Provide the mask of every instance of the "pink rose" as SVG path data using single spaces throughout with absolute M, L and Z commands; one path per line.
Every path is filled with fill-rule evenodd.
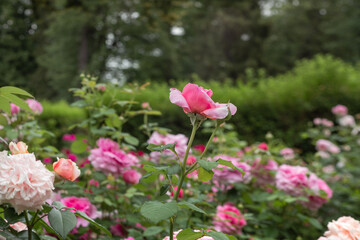
M 60 158 L 57 162 L 53 163 L 53 168 L 56 173 L 60 176 L 68 180 L 73 181 L 77 179 L 80 175 L 81 172 L 76 164 L 76 163 L 69 159 Z
M 212 90 L 208 90 L 195 84 L 188 83 L 183 89 L 182 93 L 178 89 L 172 88 L 170 90 L 170 99 L 171 103 L 175 104 L 183 108 L 185 113 L 195 113 L 200 114 L 208 118 L 215 119 L 223 119 L 227 117 L 230 109 L 231 115 L 234 115 L 238 109 L 231 103 L 225 104 L 215 103 L 211 98 L 212 94 L 213 94 Z
M 319 125 L 322 124 L 322 119 L 320 118 L 315 118 L 313 121 L 313 122 L 315 125 Z
M 201 153 L 203 153 L 205 149 L 205 145 L 201 144 L 199 145 L 197 145 L 193 146 L 193 149 L 200 152 Z
M 283 157 L 286 160 L 290 160 L 294 158 L 295 156 L 294 151 L 290 148 L 285 148 L 281 150 L 280 153 Z
M 65 206 L 76 209 L 76 210 L 81 211 L 87 214 L 90 218 L 94 219 L 100 217 L 100 213 L 97 210 L 95 206 L 91 204 L 91 203 L 87 198 L 83 197 L 80 198 L 73 196 L 69 197 L 65 197 L 59 201 L 65 205 Z M 77 218 L 77 222 L 76 226 L 77 228 L 81 226 L 86 227 L 89 225 L 89 222 L 82 218 L 78 217 Z M 76 211 L 74 210 L 69 210 L 74 212 Z
M 76 135 L 74 134 L 66 134 L 64 135 L 63 135 L 62 139 L 63 141 L 67 141 L 72 142 L 76 140 Z
M 141 105 L 142 108 L 145 109 L 151 109 L 150 104 L 147 102 L 143 102 Z
M 261 162 L 261 158 L 256 158 L 251 167 L 251 174 L 256 178 L 256 182 L 259 186 L 260 185 L 274 184 L 275 182 L 274 172 L 278 170 L 278 163 L 273 160 L 269 160 L 265 162 Z
M 178 198 L 180 199 L 184 197 L 184 194 L 183 189 L 180 189 L 179 195 Z M 174 192 L 172 191 L 171 190 L 171 195 L 173 198 L 174 194 L 175 191 L 176 194 L 176 192 L 178 187 L 176 186 L 175 185 L 174 190 Z
M 241 234 L 243 226 L 247 225 L 246 221 L 240 211 L 240 210 L 235 207 L 234 207 L 232 203 L 227 203 L 223 206 L 219 205 L 217 207 L 217 211 L 215 216 L 213 219 L 214 228 L 218 231 L 221 232 L 228 234 Z
M 268 145 L 267 144 L 263 142 L 264 143 L 260 143 L 258 146 L 258 148 L 263 150 L 266 151 L 268 150 Z
M 333 193 L 329 186 L 322 179 L 318 178 L 315 174 L 311 173 L 308 179 L 308 188 L 312 190 L 313 192 L 314 193 L 309 196 L 308 197 L 309 202 L 303 202 L 303 205 L 310 209 L 311 210 L 315 210 L 319 208 L 331 198 Z M 325 197 L 321 197 L 321 192 L 319 191 L 324 191 L 326 195 Z
M 192 164 L 196 163 L 196 157 L 192 155 L 191 155 L 187 158 L 186 163 L 188 165 L 194 165 Z
M 321 237 L 317 240 L 333 240 L 331 239 L 338 240 L 356 240 L 360 239 L 360 222 L 356 220 L 351 217 L 346 217 L 344 216 L 335 221 L 334 220 L 327 225 L 328 229 L 324 234 L 325 237 Z
M 342 105 L 339 104 L 339 105 L 334 106 L 332 109 L 332 113 L 339 116 L 345 116 L 348 112 L 348 110 L 346 106 Z
M 12 103 L 10 104 L 11 110 L 11 114 L 14 115 L 18 114 L 20 111 L 20 107 Z
M 318 139 L 316 143 L 316 149 L 320 152 L 328 152 L 334 154 L 336 154 L 340 152 L 340 148 L 336 146 L 336 145 L 329 141 L 324 139 Z
M 140 177 L 141 179 L 141 174 L 139 173 L 135 170 L 128 170 L 124 171 L 124 172 L 122 176 L 125 182 L 131 184 L 138 184 L 139 182 Z
M 27 102 L 30 109 L 31 109 L 34 114 L 38 115 L 42 113 L 43 112 L 43 108 L 41 104 L 37 101 L 33 99 L 27 99 L 26 102 Z
M 354 127 L 356 125 L 354 117 L 350 115 L 344 115 L 346 116 L 342 116 L 339 120 L 339 124 L 342 126 Z
M 307 177 L 308 169 L 304 167 L 298 166 L 292 166 L 284 164 L 279 167 L 279 168 L 275 178 L 276 180 L 276 187 L 281 190 L 285 191 L 284 192 L 294 196 L 300 196 L 304 194 L 304 189 L 308 186 Z

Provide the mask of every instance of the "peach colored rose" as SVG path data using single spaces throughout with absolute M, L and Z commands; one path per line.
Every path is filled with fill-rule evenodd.
M 233 104 L 229 103 L 225 104 L 215 103 L 211 98 L 212 94 L 213 94 L 212 90 L 208 90 L 195 84 L 188 83 L 183 89 L 182 93 L 178 89 L 172 88 L 170 90 L 170 100 L 172 103 L 182 107 L 185 113 L 195 113 L 200 114 L 208 118 L 215 119 L 223 119 L 228 116 L 229 108 L 232 116 L 236 113 L 237 109 Z
M 360 222 L 356 220 L 351 217 L 344 216 L 335 221 L 333 220 L 332 222 L 328 223 L 328 230 L 324 234 L 325 237 L 321 237 L 317 240 L 333 240 L 331 239 L 338 240 L 359 240 L 360 238 Z
M 69 159 L 60 158 L 57 162 L 53 163 L 53 168 L 56 173 L 60 176 L 68 180 L 73 181 L 79 177 L 80 175 L 80 171 L 76 163 Z
M 28 147 L 25 143 L 20 141 L 16 145 L 14 142 L 10 142 L 9 147 L 10 150 L 12 155 L 28 153 L 27 149 Z

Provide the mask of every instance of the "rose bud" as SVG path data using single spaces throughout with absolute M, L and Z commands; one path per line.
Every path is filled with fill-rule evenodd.
M 16 144 L 13 142 L 12 141 L 9 145 L 9 149 L 10 149 L 12 155 L 28 153 L 27 149 L 28 147 L 25 143 L 20 141 Z
M 53 168 L 56 173 L 60 176 L 68 180 L 73 181 L 79 177 L 80 175 L 80 171 L 76 163 L 69 159 L 60 158 L 57 162 L 53 163 Z

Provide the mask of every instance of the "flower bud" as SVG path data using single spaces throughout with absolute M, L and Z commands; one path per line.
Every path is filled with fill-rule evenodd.
M 69 159 L 60 158 L 57 162 L 53 163 L 53 168 L 56 173 L 60 176 L 68 180 L 73 181 L 79 177 L 80 175 L 80 171 L 76 163 Z
M 10 143 L 9 146 L 10 151 L 12 155 L 28 153 L 27 149 L 28 147 L 25 143 L 20 141 L 16 144 L 13 142 Z

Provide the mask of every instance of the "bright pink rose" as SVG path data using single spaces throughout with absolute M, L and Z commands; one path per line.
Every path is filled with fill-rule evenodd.
M 279 167 L 279 168 L 275 178 L 276 180 L 276 187 L 281 190 L 282 190 L 287 193 L 294 196 L 300 196 L 304 194 L 304 190 L 308 185 L 307 177 L 308 169 L 304 167 L 298 166 L 292 166 L 284 164 Z
M 138 184 L 139 182 L 140 177 L 141 179 L 141 174 L 139 173 L 135 170 L 128 170 L 124 171 L 122 176 L 125 182 L 131 184 Z
M 329 186 L 322 179 L 318 178 L 315 174 L 311 173 L 308 179 L 308 188 L 312 190 L 313 194 L 311 194 L 308 198 L 309 202 L 303 202 L 303 205 L 310 209 L 311 210 L 315 210 L 319 208 L 331 198 L 333 193 Z M 327 194 L 326 195 L 325 197 L 320 196 L 321 192 L 319 191 L 323 191 Z
M 62 139 L 63 141 L 67 141 L 72 142 L 76 140 L 76 135 L 74 134 L 66 134 L 64 135 L 63 135 Z
M 346 217 L 344 216 L 335 221 L 334 220 L 327 225 L 328 229 L 324 234 L 325 237 L 321 237 L 317 240 L 359 240 L 360 238 L 360 222 L 356 220 L 351 217 Z
M 214 228 L 218 231 L 221 232 L 228 234 L 241 234 L 243 226 L 247 225 L 246 221 L 241 213 L 239 209 L 238 209 L 231 203 L 227 203 L 223 206 L 219 205 L 217 207 L 217 211 L 215 216 L 213 219 Z
M 27 102 L 30 109 L 31 109 L 34 114 L 38 115 L 42 113 L 43 112 L 43 108 L 41 104 L 37 101 L 33 99 L 27 99 L 26 102 Z
M 193 146 L 193 149 L 200 152 L 201 153 L 203 153 L 205 149 L 205 145 L 201 144 L 199 145 L 197 145 Z
M 338 116 L 343 116 L 347 115 L 348 111 L 347 107 L 343 105 L 339 105 L 341 104 L 334 106 L 332 109 L 332 113 Z
M 123 240 L 136 240 L 132 237 L 130 237 L 122 239 Z
M 225 160 L 230 161 L 232 162 L 234 166 L 236 166 L 240 168 L 245 172 L 244 177 L 240 171 L 232 169 L 229 167 L 221 165 L 217 165 L 219 166 L 213 170 L 214 174 L 213 179 L 218 182 L 224 184 L 230 184 L 242 182 L 243 183 L 248 183 L 251 179 L 251 168 L 247 163 L 243 162 L 239 162 L 239 159 L 237 158 L 226 155 L 218 155 L 214 157 L 214 160 L 222 159 Z
M 80 175 L 80 170 L 76 164 L 76 163 L 69 159 L 60 158 L 57 162 L 53 163 L 53 168 L 56 173 L 60 176 L 68 180 L 73 181 L 77 179 Z
M 54 174 L 47 169 L 42 163 L 41 161 L 37 161 L 34 155 L 29 153 L 12 155 L 8 156 L 6 151 L 0 152 L 0 204 L 4 203 L 8 203 L 12 205 L 18 214 L 25 210 L 41 210 L 45 201 L 51 197 L 54 186 L 53 187 L 54 179 Z
M 260 143 L 258 146 L 258 148 L 263 150 L 266 151 L 268 150 L 268 145 L 267 144 L 263 142 L 264 143 Z
M 253 163 L 251 167 L 251 173 L 256 179 L 256 184 L 260 185 L 275 184 L 275 181 L 274 172 L 278 170 L 278 163 L 273 160 L 269 160 L 265 162 L 261 162 L 261 158 L 256 158 Z
M 77 160 L 77 156 L 75 154 L 71 153 L 69 153 L 68 156 L 68 158 L 74 162 L 78 161 Z
M 180 199 L 184 197 L 184 194 L 183 189 L 180 189 L 179 195 L 178 198 Z M 176 185 L 174 188 L 175 194 L 176 192 L 178 187 Z M 171 196 L 173 197 L 174 196 L 174 192 L 172 190 L 171 192 Z
M 153 132 L 147 143 L 152 144 L 161 145 L 172 144 L 176 143 L 175 148 L 175 150 L 182 160 L 185 155 L 188 139 L 185 135 L 181 134 L 175 134 L 177 135 L 169 134 L 163 135 L 157 132 Z M 150 156 L 151 160 L 155 162 L 159 162 L 162 156 L 163 157 L 168 157 L 172 159 L 176 159 L 176 156 L 171 150 L 167 149 L 160 152 L 151 152 Z
M 19 113 L 20 111 L 20 107 L 12 103 L 10 104 L 11 110 L 11 115 L 15 115 Z
M 182 107 L 185 113 L 195 113 L 200 114 L 208 118 L 215 119 L 223 119 L 227 117 L 230 109 L 231 115 L 234 115 L 238 109 L 231 103 L 225 104 L 215 103 L 211 98 L 212 94 L 213 94 L 212 90 L 208 90 L 195 84 L 188 83 L 183 89 L 182 93 L 178 89 L 172 88 L 170 90 L 170 100 L 172 103 Z
M 43 163 L 48 164 L 52 163 L 52 159 L 50 158 L 44 158 L 43 161 Z
M 81 211 L 87 214 L 90 218 L 94 219 L 100 217 L 100 213 L 97 210 L 95 206 L 91 204 L 91 203 L 88 198 L 82 197 L 80 198 L 73 196 L 69 197 L 65 197 L 59 201 L 65 205 L 65 206 L 76 209 L 76 210 Z M 86 227 L 89 225 L 89 222 L 83 219 L 84 218 L 77 217 L 77 222 L 76 226 L 77 228 L 81 226 Z M 70 210 L 74 212 L 76 211 L 74 210 Z
M 123 151 L 119 148 L 118 144 L 110 139 L 100 138 L 97 142 L 98 148 L 92 149 L 89 158 L 89 160 L 96 170 L 102 171 L 107 174 L 111 173 L 112 175 L 117 176 L 122 175 L 123 172 L 131 167 L 136 165 L 139 161 L 137 157 L 132 154 L 128 154 Z
M 283 157 L 286 160 L 290 160 L 294 158 L 295 156 L 294 151 L 290 148 L 285 148 L 281 150 L 280 153 Z
M 196 163 L 196 157 L 192 155 L 188 156 L 188 157 L 186 161 L 186 164 L 189 165 L 194 165 L 192 164 Z

